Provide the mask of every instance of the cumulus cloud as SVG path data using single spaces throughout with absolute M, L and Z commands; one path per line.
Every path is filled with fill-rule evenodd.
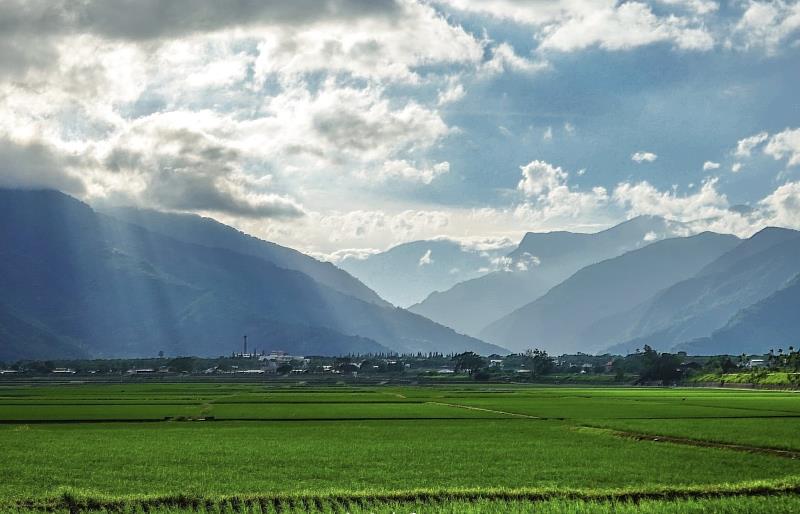
M 535 160 L 520 168 L 523 176 L 516 187 L 527 197 L 528 201 L 518 205 L 514 209 L 516 218 L 535 220 L 540 222 L 557 219 L 587 217 L 597 214 L 598 210 L 607 204 L 609 197 L 605 188 L 597 186 L 588 191 L 582 191 L 571 189 L 568 183 L 569 173 L 561 168 L 540 160 Z
M 690 195 L 680 195 L 673 190 L 661 191 L 646 181 L 635 183 L 621 183 L 615 189 L 612 196 L 614 202 L 623 207 L 632 215 L 649 214 L 680 220 L 715 217 L 727 211 L 728 203 L 726 196 L 717 190 L 718 179 L 714 178 L 705 181 L 698 192 Z
M 718 169 L 721 167 L 720 163 L 712 161 L 705 161 L 702 167 L 703 171 L 708 171 Z
M 677 48 L 682 50 L 705 51 L 713 47 L 714 41 L 712 36 L 705 27 L 688 19 L 677 16 L 657 17 L 646 4 L 637 2 L 604 2 L 603 5 L 577 9 L 561 21 L 545 27 L 542 31 L 542 40 L 540 48 L 564 51 L 573 51 L 595 46 L 608 50 L 624 50 L 660 42 L 670 42 Z
M 736 162 L 732 164 L 731 168 L 731 172 L 735 173 L 739 173 L 743 167 L 743 164 L 739 162 Z
M 596 46 L 611 51 L 627 50 L 656 43 L 670 43 L 679 50 L 694 51 L 705 51 L 713 47 L 715 40 L 702 21 L 702 16 L 714 11 L 713 2 L 701 0 L 688 1 L 666 0 L 664 4 L 690 10 L 689 16 L 676 13 L 660 16 L 655 14 L 647 4 L 640 2 L 619 2 L 612 0 L 584 1 L 520 2 L 512 0 L 489 0 L 478 2 L 466 0 L 446 0 L 449 5 L 460 10 L 483 13 L 499 18 L 512 20 L 518 23 L 532 26 L 539 41 L 539 49 L 567 52 L 576 51 Z
M 482 65 L 481 71 L 485 74 L 497 74 L 506 71 L 511 71 L 523 73 L 531 73 L 543 70 L 549 68 L 549 63 L 545 60 L 538 60 L 526 58 L 518 55 L 510 44 L 506 43 L 502 43 L 492 48 L 491 53 L 492 57 Z
M 785 158 L 788 158 L 788 166 L 800 165 L 800 128 L 792 129 L 787 129 L 770 137 L 769 141 L 764 148 L 764 153 L 772 157 L 777 160 Z
M 766 155 L 771 157 L 776 160 L 787 159 L 788 166 L 794 166 L 800 164 L 800 128 L 786 128 L 786 130 L 770 135 L 766 130 L 738 141 L 734 155 L 741 158 L 747 158 L 752 156 L 753 151 L 759 149 Z M 742 164 L 738 162 L 733 165 L 732 171 L 737 172 L 741 169 Z
M 638 151 L 631 155 L 631 160 L 637 163 L 648 162 L 654 162 L 659 157 L 655 153 L 642 151 Z
M 548 193 L 565 184 L 567 179 L 568 175 L 562 168 L 552 165 L 544 161 L 534 160 L 524 166 L 520 167 L 523 177 L 518 184 L 517 188 L 523 192 L 528 196 L 535 196 Z
M 736 149 L 734 153 L 737 157 L 750 157 L 753 150 L 768 139 L 769 135 L 766 131 L 764 131 L 757 134 L 742 139 L 738 141 Z
M 758 207 L 761 211 L 760 216 L 765 219 L 760 223 L 765 225 L 789 227 L 791 228 L 800 229 L 800 182 L 789 182 L 779 187 L 772 193 L 763 199 L 758 203 Z
M 747 0 L 726 5 L 726 10 L 720 10 L 720 2 L 712 0 L 653 0 L 649 1 L 585 0 L 522 1 L 514 0 L 440 0 L 448 7 L 467 12 L 490 16 L 529 27 L 539 43 L 540 51 L 574 52 L 596 47 L 609 51 L 623 51 L 654 44 L 669 44 L 677 51 L 709 51 L 720 42 L 727 48 L 743 50 L 758 49 L 773 55 L 781 49 L 797 44 L 800 25 L 800 4 L 790 0 Z M 739 20 L 731 22 L 720 19 L 739 15 Z
M 463 85 L 457 82 L 451 81 L 447 88 L 439 92 L 437 104 L 440 106 L 460 101 L 465 95 L 465 90 Z
M 738 44 L 746 48 L 762 48 L 769 53 L 775 53 L 783 42 L 797 33 L 800 28 L 800 3 L 780 0 L 774 1 L 755 1 L 751 0 L 735 27 L 732 44 Z

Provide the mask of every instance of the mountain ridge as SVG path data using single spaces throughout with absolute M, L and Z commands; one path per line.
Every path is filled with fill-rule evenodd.
M 444 352 L 471 349 L 485 353 L 505 352 L 500 348 L 459 334 L 422 317 L 395 308 L 358 299 L 321 284 L 301 272 L 281 268 L 261 258 L 222 248 L 186 243 L 98 213 L 85 204 L 63 194 L 50 191 L 24 192 L 0 189 L 0 234 L 7 250 L 0 254 L 0 299 L 55 332 L 83 342 L 91 355 L 133 355 L 152 354 L 159 350 L 198 355 L 223 354 L 237 347 L 242 333 L 249 333 L 254 345 L 287 346 L 284 350 L 293 351 L 301 337 L 288 338 L 284 335 L 305 332 L 307 340 L 325 341 L 325 347 L 306 348 L 310 353 L 327 354 L 437 350 Z
M 597 233 L 577 233 L 561 231 L 541 233 L 528 232 L 514 250 L 508 254 L 510 271 L 499 271 L 457 284 L 447 291 L 433 293 L 422 302 L 408 308 L 412 311 L 449 326 L 465 334 L 477 335 L 490 324 L 539 297 L 583 267 L 646 245 L 669 236 L 686 233 L 688 229 L 684 224 L 654 216 L 638 216 Z

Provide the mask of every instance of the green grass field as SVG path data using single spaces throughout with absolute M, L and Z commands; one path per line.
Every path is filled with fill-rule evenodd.
M 535 503 L 538 512 L 792 512 L 800 510 L 800 457 L 800 405 L 800 395 L 794 393 L 703 389 L 591 388 L 468 384 L 443 386 L 309 386 L 267 382 L 224 384 L 71 384 L 56 386 L 0 385 L 0 512 L 25 512 L 29 509 L 69 512 L 498 512 L 529 512 Z

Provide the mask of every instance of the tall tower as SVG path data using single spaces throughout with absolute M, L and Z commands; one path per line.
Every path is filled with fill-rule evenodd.
M 243 338 L 243 354 L 247 354 L 247 335 L 244 335 Z

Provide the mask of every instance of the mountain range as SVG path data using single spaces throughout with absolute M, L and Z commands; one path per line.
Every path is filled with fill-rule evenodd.
M 603 231 L 592 234 L 564 232 L 526 233 L 517 248 L 507 254 L 508 264 L 506 269 L 460 283 L 445 291 L 432 293 L 424 301 L 410 307 L 409 310 L 451 327 L 460 332 L 476 336 L 491 323 L 536 299 L 583 267 L 646 245 L 657 240 L 686 234 L 690 231 L 682 224 L 651 216 L 640 216 Z
M 705 233 L 690 237 L 666 239 L 583 268 L 539 298 L 491 324 L 480 333 L 488 341 L 500 342 L 514 350 L 536 347 L 558 354 L 597 349 L 597 340 L 591 325 L 605 318 L 629 310 L 663 289 L 692 276 L 714 260 L 737 245 L 739 241 L 735 236 Z
M 60 192 L 0 189 L 0 361 L 59 358 L 149 356 L 161 351 L 171 355 L 220 355 L 239 350 L 242 335 L 248 334 L 251 347 L 308 355 L 474 351 L 484 355 L 539 348 L 554 354 L 584 352 L 626 354 L 648 345 L 662 351 L 685 351 L 692 354 L 761 353 L 771 348 L 800 347 L 800 232 L 784 228 L 766 228 L 746 239 L 708 232 L 691 235 L 690 226 L 652 216 L 635 218 L 595 234 L 563 232 L 527 233 L 515 248 L 478 249 L 446 239 L 412 242 L 346 265 L 350 271 L 282 246 L 255 238 L 207 217 L 129 208 L 96 209 Z M 429 295 L 408 310 L 392 305 Z M 445 291 L 427 293 L 438 286 Z
M 199 217 L 129 210 L 101 214 L 76 199 L 54 191 L 28 191 L 0 189 L 0 354 L 2 361 L 25 358 L 143 356 L 163 351 L 171 355 L 220 355 L 239 349 L 242 334 L 248 334 L 252 347 L 284 350 L 292 353 L 330 355 L 373 352 L 452 352 L 470 350 L 485 354 L 506 353 L 504 349 L 461 334 L 418 315 L 392 306 L 344 271 L 286 248 L 258 240 L 210 220 Z

